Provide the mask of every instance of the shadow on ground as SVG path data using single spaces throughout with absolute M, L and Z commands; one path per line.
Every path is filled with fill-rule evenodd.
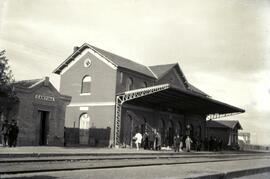
M 41 175 L 39 176 L 27 176 L 23 177 L 25 176 L 21 176 L 15 177 L 17 176 L 12 177 L 8 177 L 6 178 L 19 179 L 57 179 L 58 177 L 47 176 L 45 175 Z M 2 178 L 4 179 L 6 177 Z M 1 179 L 1 175 L 0 177 Z

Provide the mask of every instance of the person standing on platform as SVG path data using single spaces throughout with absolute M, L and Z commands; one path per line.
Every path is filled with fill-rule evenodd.
M 4 147 L 7 146 L 8 138 L 9 127 L 10 125 L 8 122 L 8 120 L 5 120 L 3 124 L 1 129 L 1 133 L 3 137 L 3 145 Z
M 149 148 L 152 150 L 154 150 L 155 136 L 155 134 L 152 130 L 149 134 L 149 139 L 148 137 L 149 143 Z
M 221 151 L 223 150 L 223 146 L 222 143 L 223 145 L 223 140 L 220 138 L 219 137 L 218 144 L 218 150 Z
M 155 139 L 156 137 L 156 143 L 155 141 L 156 145 L 156 150 L 161 150 L 161 136 L 159 132 L 158 133 L 157 131 L 156 135 Z
M 179 135 L 175 135 L 177 136 L 174 136 L 174 150 L 175 152 L 179 152 L 180 144 L 180 140 L 181 140 Z
M 190 152 L 192 140 L 191 139 L 188 135 L 185 141 L 186 147 L 186 151 L 189 152 Z
M 149 144 L 148 137 L 149 137 L 147 132 L 146 131 L 143 135 L 143 146 L 145 150 L 148 149 L 149 149 Z
M 196 151 L 200 151 L 201 149 L 201 141 L 199 136 L 197 136 L 195 142 L 196 143 L 195 147 Z
M 180 144 L 179 149 L 182 153 L 183 145 L 183 136 L 180 136 Z
M 138 132 L 137 132 L 134 137 L 135 138 L 135 142 L 137 150 L 139 150 L 139 149 L 141 145 L 142 139 L 142 134 Z
M 10 127 L 9 128 L 8 137 L 9 143 L 9 147 L 16 147 L 17 143 L 17 138 L 19 131 L 19 127 L 18 129 L 17 123 L 16 121 L 12 121 L 12 123 Z

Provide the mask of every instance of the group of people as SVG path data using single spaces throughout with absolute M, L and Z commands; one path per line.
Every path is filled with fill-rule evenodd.
M 142 147 L 146 150 L 161 150 L 162 142 L 161 136 L 160 133 L 155 130 L 148 133 L 147 130 L 143 135 L 139 132 L 137 132 L 133 138 L 132 138 L 136 146 L 137 151 L 138 150 Z M 191 145 L 193 142 L 189 136 L 185 136 L 185 138 L 184 138 L 178 134 L 174 136 L 174 150 L 175 152 L 179 152 L 183 150 L 184 146 L 186 150 L 188 152 L 190 152 L 191 148 Z M 184 142 L 184 145 L 183 144 Z
M 208 139 L 209 138 L 205 138 L 204 141 L 201 141 L 199 137 L 196 137 L 192 139 L 188 136 L 184 136 L 180 137 L 181 136 L 177 135 L 174 138 L 174 146 L 175 152 L 179 151 L 178 152 L 183 150 L 183 148 L 186 148 L 186 151 L 190 151 L 192 144 L 192 148 L 196 151 L 200 151 L 202 149 L 206 151 L 219 151 L 223 150 L 223 142 L 222 138 L 212 137 L 212 136 Z
M 186 148 L 184 149 L 188 152 L 190 152 L 191 148 L 191 144 L 193 143 L 192 139 L 187 135 L 184 140 L 184 137 L 179 135 L 180 134 L 178 134 L 174 136 L 174 151 L 177 152 L 183 151 L 184 147 Z M 184 145 L 185 143 L 185 147 Z
M 147 130 L 143 135 L 139 132 L 137 132 L 133 138 L 134 142 L 136 145 L 137 150 L 139 150 L 140 147 L 143 147 L 146 151 L 147 149 L 152 150 L 161 150 L 161 137 L 160 133 L 155 130 L 148 133 Z
M 186 148 L 186 151 L 190 151 L 191 146 L 192 144 L 192 148 L 196 151 L 201 151 L 201 149 L 205 150 L 206 151 L 220 151 L 224 149 L 223 141 L 222 138 L 213 137 L 211 136 L 208 140 L 207 136 L 204 140 L 205 141 L 201 141 L 199 137 L 192 138 L 192 140 L 189 136 L 185 136 L 181 137 L 178 135 L 177 134 L 174 138 L 174 148 L 176 152 L 179 151 L 183 150 L 183 148 Z
M 223 140 L 220 138 L 218 138 L 210 136 L 209 140 L 208 138 L 205 138 L 204 142 L 205 150 L 210 151 L 219 151 L 223 150 Z
M 17 139 L 19 131 L 19 129 L 17 125 L 17 122 L 14 120 L 12 120 L 10 124 L 6 119 L 2 125 L 0 133 L 1 133 L 3 146 L 16 147 L 17 143 Z

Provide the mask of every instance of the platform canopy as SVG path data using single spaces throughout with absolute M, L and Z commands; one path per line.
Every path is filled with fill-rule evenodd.
M 190 91 L 178 88 L 173 86 L 169 84 L 165 84 L 162 86 L 168 86 L 162 90 L 159 90 L 153 93 L 149 94 L 141 95 L 136 98 L 136 94 L 143 93 L 151 88 L 153 89 L 158 88 L 163 85 L 152 86 L 154 87 L 144 88 L 125 92 L 121 95 L 133 95 L 132 99 L 128 100 L 128 103 L 140 106 L 146 106 L 155 108 L 159 108 L 177 111 L 185 113 L 210 115 L 208 114 L 224 114 L 241 113 L 245 112 L 245 110 L 213 99 L 210 97 L 194 93 Z
M 230 105 L 213 99 L 211 97 L 207 96 L 184 89 L 178 88 L 170 84 L 163 84 L 134 90 L 127 91 L 116 95 L 115 121 L 114 145 L 117 146 L 120 144 L 121 117 L 122 106 L 126 104 L 132 104 L 138 106 L 143 106 L 160 110 L 165 110 L 172 112 L 178 112 L 184 114 L 188 113 L 191 114 L 196 114 L 205 115 L 208 119 L 212 119 L 245 112 L 244 110 Z

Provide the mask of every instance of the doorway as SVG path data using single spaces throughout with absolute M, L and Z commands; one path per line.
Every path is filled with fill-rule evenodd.
M 89 134 L 90 122 L 90 118 L 88 114 L 86 113 L 84 113 L 80 116 L 79 121 L 79 144 L 82 145 L 88 145 L 89 143 Z
M 172 146 L 174 142 L 174 131 L 175 133 L 174 129 L 174 125 L 172 121 L 169 121 L 168 132 L 168 146 Z
M 140 131 L 143 136 L 145 132 L 146 132 L 147 128 L 147 122 L 145 117 L 143 117 L 143 124 L 142 122 L 140 129 L 142 130 Z
M 165 123 L 163 118 L 162 117 L 159 121 L 159 132 L 161 136 L 162 145 L 164 145 L 166 143 L 165 136 Z
M 49 112 L 47 111 L 38 111 L 40 119 L 40 130 L 39 145 L 46 145 L 48 144 L 47 139 L 48 141 L 47 135 L 48 137 L 48 130 L 49 128 L 48 129 L 49 124 L 48 126 L 49 120 L 48 121 L 49 117 Z

